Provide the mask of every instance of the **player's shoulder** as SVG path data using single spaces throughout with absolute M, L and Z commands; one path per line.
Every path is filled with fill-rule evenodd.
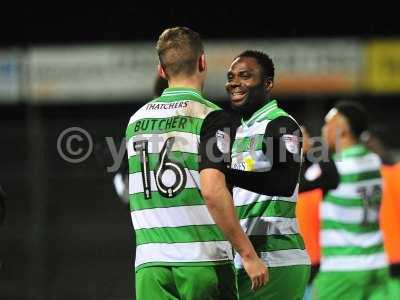
M 195 117 L 203 119 L 212 119 L 214 115 L 220 113 L 222 110 L 218 105 L 211 101 L 204 98 L 195 98 L 197 99 L 193 99 L 189 102 L 188 113 L 189 114 L 193 115 Z
M 232 129 L 238 126 L 240 122 L 240 120 L 239 116 L 229 111 L 228 111 L 220 109 L 219 110 L 215 110 L 209 113 L 203 121 L 202 132 L 217 128 L 219 129 L 224 128 L 228 128 Z
M 301 129 L 300 131 L 300 126 L 296 120 L 290 115 L 286 113 L 285 115 L 277 116 L 279 117 L 275 118 L 268 123 L 267 126 L 266 130 L 277 134 L 284 133 L 292 133 L 296 132 L 298 136 L 302 136 Z
M 371 165 L 379 166 L 379 167 L 383 165 L 382 160 L 381 156 L 380 156 L 375 152 L 371 151 L 371 150 L 366 148 L 366 150 L 367 150 L 365 154 L 366 162 L 364 163 Z
M 211 121 L 225 120 L 229 119 L 230 116 L 229 113 L 222 109 L 218 109 L 216 110 L 210 111 L 207 115 L 205 119 Z
M 211 101 L 204 98 L 195 98 L 197 99 L 192 99 L 189 103 L 189 110 L 198 117 L 205 119 L 207 116 L 217 111 L 221 111 L 222 109 L 216 104 Z
M 210 108 L 211 111 L 220 110 L 221 110 L 221 107 L 216 104 L 212 101 L 204 98 L 203 97 L 195 100 L 199 102 L 203 105 L 209 108 Z

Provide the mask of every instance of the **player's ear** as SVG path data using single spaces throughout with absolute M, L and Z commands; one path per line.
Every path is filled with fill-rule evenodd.
M 158 71 L 158 75 L 162 78 L 166 80 L 168 80 L 167 75 L 164 69 L 161 65 L 162 64 L 158 64 L 157 71 Z
M 205 58 L 205 54 L 203 52 L 199 58 L 198 63 L 198 68 L 200 72 L 202 72 L 206 71 L 207 67 Z
M 265 88 L 268 94 L 269 93 L 270 93 L 273 87 L 273 81 L 271 77 L 268 77 L 265 83 Z

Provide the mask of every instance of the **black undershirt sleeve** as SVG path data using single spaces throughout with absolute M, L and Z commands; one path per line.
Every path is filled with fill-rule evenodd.
M 235 130 L 233 126 L 235 117 L 222 110 L 212 111 L 204 120 L 200 132 L 199 159 L 199 171 L 209 168 L 216 169 L 226 174 L 230 163 L 230 156 L 231 142 L 235 134 Z
M 313 162 L 305 158 L 305 161 L 301 169 L 300 174 L 300 186 L 299 191 L 302 192 L 320 188 L 322 189 L 324 194 L 329 190 L 337 188 L 339 181 L 340 177 L 335 164 L 332 160 L 325 161 Z
M 292 195 L 298 182 L 301 163 L 301 158 L 302 136 L 301 131 L 298 125 L 292 118 L 286 116 L 282 116 L 275 119 L 268 124 L 265 132 L 263 150 L 265 157 L 271 164 L 270 169 L 262 172 L 254 172 L 229 169 L 228 178 L 230 185 L 237 186 L 260 194 L 271 195 L 276 195 L 288 197 Z

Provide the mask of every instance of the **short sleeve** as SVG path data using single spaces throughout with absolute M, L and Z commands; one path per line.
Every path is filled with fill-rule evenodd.
M 204 120 L 200 132 L 199 161 L 200 159 L 199 168 L 200 171 L 207 168 L 217 169 L 226 174 L 230 161 L 230 152 L 232 143 L 235 133 L 235 128 L 234 123 L 232 120 L 233 116 L 222 110 L 210 112 Z

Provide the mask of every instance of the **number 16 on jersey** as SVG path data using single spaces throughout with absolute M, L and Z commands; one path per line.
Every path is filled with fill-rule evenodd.
M 183 166 L 177 162 L 172 161 L 168 156 L 173 146 L 175 138 L 171 137 L 166 140 L 160 153 L 158 162 L 154 172 L 155 181 L 157 189 L 161 196 L 168 198 L 172 198 L 178 195 L 185 187 L 187 178 L 185 170 Z M 151 199 L 151 178 L 148 147 L 148 140 L 141 140 L 133 143 L 134 150 L 139 153 L 142 177 L 144 193 L 144 199 Z M 162 180 L 165 179 L 170 184 L 167 184 Z

